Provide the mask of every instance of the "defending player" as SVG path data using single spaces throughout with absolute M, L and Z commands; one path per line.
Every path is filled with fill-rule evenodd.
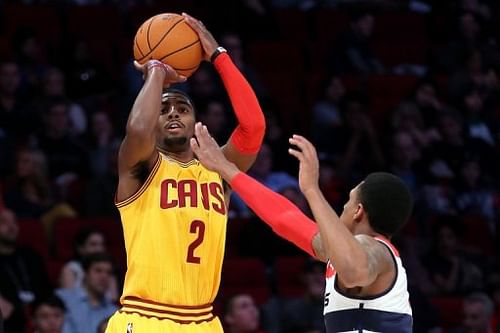
M 406 273 L 398 253 L 388 239 L 405 223 L 411 211 L 412 203 L 410 192 L 399 178 L 387 173 L 373 173 L 351 191 L 349 198 L 340 217 L 331 208 L 322 194 L 318 186 L 319 163 L 314 146 L 302 136 L 294 135 L 289 142 L 299 148 L 288 151 L 300 161 L 299 183 L 315 217 L 317 225 L 309 219 L 296 207 L 282 196 L 273 192 L 250 177 L 242 173 L 218 151 L 218 147 L 205 128 L 198 123 L 195 128 L 196 140 L 191 138 L 191 144 L 200 161 L 209 169 L 220 173 L 223 177 L 257 215 L 273 228 L 277 234 L 290 241 L 311 255 L 327 263 L 325 305 L 324 309 L 326 326 L 329 333 L 336 332 L 412 332 L 412 315 L 407 288 Z

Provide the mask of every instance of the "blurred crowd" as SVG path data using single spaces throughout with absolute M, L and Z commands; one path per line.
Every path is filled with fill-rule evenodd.
M 0 1 L 0 307 L 8 332 L 103 332 L 106 318 L 116 309 L 124 271 L 124 251 L 118 213 L 113 204 L 117 178 L 116 158 L 132 103 L 142 84 L 142 76 L 133 69 L 131 41 L 139 24 L 155 13 L 187 11 L 203 21 L 252 84 L 266 116 L 267 128 L 265 142 L 249 174 L 297 204 L 307 215 L 311 214 L 297 184 L 297 163 L 287 155 L 288 137 L 296 132 L 312 139 L 320 154 L 320 184 L 331 205 L 340 213 L 348 193 L 368 172 L 387 170 L 402 178 L 415 196 L 414 215 L 394 241 L 399 248 L 407 271 L 416 332 L 500 332 L 500 33 L 500 6 L 496 1 L 478 0 L 433 1 L 245 0 L 230 2 L 162 1 Z M 257 260 L 262 266 L 263 286 L 235 288 L 225 276 L 241 274 L 233 279 L 245 281 L 246 272 L 223 271 L 223 284 L 217 309 L 229 332 L 324 332 L 322 313 L 325 269 L 273 234 L 235 194 L 231 199 L 226 258 L 231 261 Z M 194 99 L 198 119 L 205 124 L 220 144 L 227 140 L 235 123 L 222 84 L 210 64 L 204 62 L 188 81 L 178 86 Z M 66 241 L 65 254 L 60 249 Z

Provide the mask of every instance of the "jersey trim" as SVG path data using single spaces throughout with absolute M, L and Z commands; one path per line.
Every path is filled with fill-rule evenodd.
M 158 157 L 149 175 L 146 180 L 141 186 L 133 195 L 126 199 L 118 202 L 115 196 L 115 204 L 117 208 L 122 208 L 126 206 L 136 200 L 147 188 L 156 174 L 161 164 L 162 159 L 160 154 L 158 154 Z
M 211 304 L 207 304 L 196 306 L 164 304 L 152 301 L 145 300 L 135 297 L 125 297 L 122 301 L 122 307 L 118 312 L 135 313 L 149 318 L 152 317 L 160 319 L 168 319 L 178 323 L 186 324 L 191 323 L 200 323 L 206 321 L 210 321 L 216 317 L 212 313 L 213 308 Z
M 399 271 L 397 262 L 396 261 L 395 253 L 391 249 L 387 243 L 379 239 L 375 238 L 378 241 L 388 249 L 394 264 L 395 270 L 395 276 L 390 286 L 384 291 L 380 293 L 375 295 L 365 296 L 354 296 L 346 294 L 342 291 L 338 285 L 338 275 L 335 275 L 334 279 L 334 287 L 337 292 L 341 295 L 347 298 L 359 300 L 371 300 L 382 297 L 390 292 L 394 287 L 398 278 Z
M 199 161 L 197 159 L 193 159 L 187 162 L 183 162 L 176 159 L 172 157 L 162 153 L 160 153 L 165 159 L 169 161 L 177 164 L 181 167 L 183 168 L 187 168 L 193 165 L 195 165 L 199 164 Z

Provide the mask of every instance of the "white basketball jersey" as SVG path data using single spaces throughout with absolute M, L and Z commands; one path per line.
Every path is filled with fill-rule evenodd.
M 374 332 L 407 333 L 412 332 L 412 312 L 409 300 L 409 294 L 407 290 L 407 276 L 398 252 L 390 242 L 381 238 L 375 239 L 384 244 L 390 251 L 396 265 L 396 277 L 391 287 L 383 293 L 369 297 L 355 297 L 344 295 L 338 286 L 337 275 L 333 266 L 329 261 L 327 264 L 326 279 L 325 302 L 324 312 L 326 325 L 328 333 L 339 332 Z

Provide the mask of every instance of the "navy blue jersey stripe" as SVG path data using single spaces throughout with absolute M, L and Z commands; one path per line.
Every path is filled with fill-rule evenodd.
M 360 308 L 354 309 L 336 311 L 325 314 L 325 322 L 328 333 L 369 330 L 375 332 L 406 333 L 412 333 L 412 315 L 368 309 Z

